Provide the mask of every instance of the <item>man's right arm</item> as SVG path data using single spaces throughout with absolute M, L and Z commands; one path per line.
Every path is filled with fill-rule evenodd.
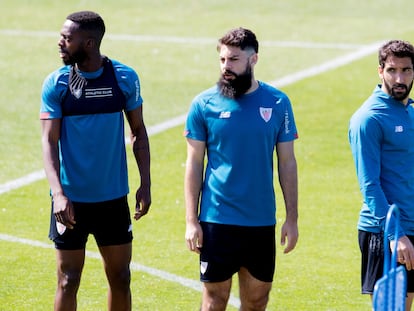
M 186 168 L 184 182 L 184 189 L 186 209 L 186 232 L 185 237 L 188 248 L 192 251 L 199 253 L 199 248 L 202 247 L 203 239 L 202 231 L 198 221 L 198 208 L 203 176 L 204 166 L 205 142 L 187 138 L 187 155 Z
M 55 119 L 41 119 L 42 139 L 43 162 L 46 175 L 49 183 L 54 204 L 54 214 L 58 222 L 60 222 L 70 229 L 72 229 L 74 224 L 75 224 L 72 205 L 69 199 L 65 195 L 60 180 L 60 171 L 59 156 L 58 143 L 60 135 L 61 119 L 57 118 Z
M 52 194 L 62 193 L 63 191 L 60 181 L 59 176 L 60 169 L 59 168 L 58 142 L 60 135 L 60 131 L 61 119 L 41 119 L 42 138 L 42 142 L 43 160 L 45 172 L 50 185 L 51 190 Z

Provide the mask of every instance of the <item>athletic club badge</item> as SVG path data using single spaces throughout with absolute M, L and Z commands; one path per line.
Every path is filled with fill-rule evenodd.
M 82 89 L 77 89 L 75 90 L 74 90 L 73 94 L 78 100 L 82 95 Z
M 206 271 L 208 266 L 208 262 L 201 261 L 200 264 L 200 271 L 203 275 Z
M 260 107 L 260 114 L 262 118 L 265 122 L 267 122 L 271 119 L 272 113 L 272 108 L 268 108 Z
M 56 221 L 56 227 L 59 234 L 62 235 L 66 230 L 66 226 L 65 226 L 61 223 Z

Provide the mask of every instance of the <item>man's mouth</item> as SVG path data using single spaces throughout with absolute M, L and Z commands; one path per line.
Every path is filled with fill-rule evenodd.
M 59 54 L 60 58 L 63 58 L 67 56 L 68 54 L 68 53 L 62 50 L 59 50 Z
M 394 87 L 393 85 L 393 90 L 397 92 L 406 92 L 407 88 L 405 85 L 395 85 Z
M 227 80 L 231 80 L 236 78 L 236 75 L 234 73 L 228 72 L 224 72 L 223 74 L 223 78 Z

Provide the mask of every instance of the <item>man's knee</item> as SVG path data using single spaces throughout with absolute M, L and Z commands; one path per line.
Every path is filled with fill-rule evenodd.
M 107 273 L 108 281 L 111 286 L 114 286 L 118 288 L 129 289 L 131 280 L 131 273 L 129 267 L 125 267 L 124 269 L 111 272 L 109 270 Z
M 205 283 L 204 286 L 203 291 L 202 306 L 201 310 L 204 311 L 213 311 L 211 310 L 218 311 L 225 310 L 227 305 L 230 293 L 231 282 L 224 282 L 220 284 Z
M 75 292 L 76 293 L 79 287 L 81 278 L 81 272 L 75 271 L 71 271 L 67 272 L 63 272 L 59 273 L 58 281 L 58 285 L 60 289 L 67 293 L 71 292 Z
M 203 297 L 201 310 L 204 311 L 218 311 L 225 310 L 227 305 L 228 299 L 228 297 L 217 295 L 204 295 Z
M 242 311 L 246 310 L 253 311 L 265 311 L 269 300 L 269 295 L 267 294 L 268 295 L 264 295 L 252 297 L 244 297 L 243 301 L 241 301 L 241 306 L 240 310 Z

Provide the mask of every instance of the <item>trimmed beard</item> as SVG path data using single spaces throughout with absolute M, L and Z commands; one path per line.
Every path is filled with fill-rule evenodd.
M 398 101 L 402 101 L 408 97 L 411 91 L 413 84 L 413 82 L 412 81 L 410 85 L 401 84 L 397 83 L 391 86 L 392 85 L 388 84 L 384 79 L 384 85 L 388 92 L 394 99 Z M 401 93 L 402 92 L 395 92 L 395 90 L 393 89 L 397 87 L 401 87 L 405 88 L 405 92 Z
M 221 74 L 217 85 L 219 89 L 221 94 L 226 97 L 234 99 L 238 98 L 245 94 L 250 88 L 252 83 L 252 71 L 249 63 L 245 71 L 241 74 L 237 75 L 237 74 L 231 71 L 225 71 L 226 74 L 232 74 L 234 77 L 234 79 L 228 80 L 224 78 L 223 74 Z
M 68 56 L 70 57 L 66 60 L 62 60 L 65 65 L 70 65 L 74 66 L 76 64 L 82 63 L 86 60 L 87 56 L 87 54 L 84 50 L 80 48 L 76 52 L 71 55 Z

